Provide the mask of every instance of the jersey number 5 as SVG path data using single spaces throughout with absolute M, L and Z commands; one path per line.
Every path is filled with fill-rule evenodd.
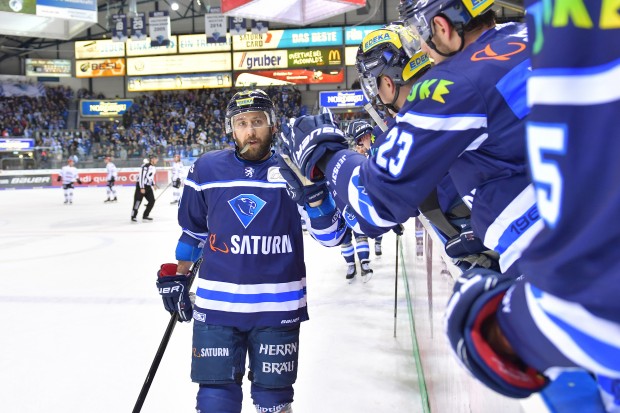
M 401 131 L 397 128 L 392 128 L 388 134 L 385 142 L 380 145 L 378 149 L 376 162 L 378 166 L 387 170 L 394 178 L 400 175 L 413 144 L 413 135 L 410 133 L 405 131 Z M 399 149 L 396 151 L 391 150 L 395 147 Z
M 538 207 L 540 213 L 546 223 L 552 228 L 556 225 L 560 217 L 562 207 L 561 203 L 563 186 L 563 180 L 560 167 L 557 162 L 545 156 L 551 155 L 562 155 L 566 154 L 567 136 L 566 125 L 558 124 L 546 124 L 529 122 L 527 126 L 527 146 L 530 165 L 535 188 Z

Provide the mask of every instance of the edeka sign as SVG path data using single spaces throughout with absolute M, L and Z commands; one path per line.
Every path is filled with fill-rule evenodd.
M 361 90 L 352 90 L 348 91 L 324 91 L 320 92 L 320 106 L 327 108 L 345 108 L 362 107 L 368 102 L 365 98 Z
M 80 105 L 80 114 L 84 117 L 99 117 L 122 116 L 129 108 L 133 103 L 133 99 L 124 99 L 122 100 L 118 99 L 112 100 L 81 100 Z

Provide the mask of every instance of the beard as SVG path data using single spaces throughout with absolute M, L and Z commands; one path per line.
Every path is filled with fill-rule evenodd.
M 248 146 L 247 149 L 245 143 L 242 147 L 237 143 L 237 152 L 240 157 L 245 160 L 252 161 L 260 161 L 266 158 L 271 151 L 271 139 L 267 139 L 262 141 L 257 145 Z

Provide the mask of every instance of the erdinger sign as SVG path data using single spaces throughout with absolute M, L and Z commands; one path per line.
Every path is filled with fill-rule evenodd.
M 299 25 L 306 25 L 319 21 L 357 9 L 366 5 L 366 0 L 291 0 L 276 2 L 272 0 L 221 0 L 221 5 L 222 13 L 230 16 L 250 18 L 253 19 Z

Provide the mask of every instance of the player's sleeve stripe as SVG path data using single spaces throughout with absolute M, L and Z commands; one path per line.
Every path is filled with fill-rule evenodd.
M 438 131 L 462 131 L 474 129 L 487 128 L 487 117 L 483 114 L 459 114 L 440 116 L 442 115 L 431 115 L 412 112 L 408 112 L 397 116 L 397 122 L 401 123 L 403 122 L 408 123 L 417 128 Z
M 563 349 L 564 355 L 589 371 L 596 371 L 600 374 L 617 377 L 620 373 L 620 329 L 617 324 L 596 316 L 579 304 L 567 301 L 543 291 L 526 282 L 525 291 L 528 308 L 537 326 L 556 347 Z
M 528 82 L 528 105 L 532 106 L 536 104 L 547 105 L 593 105 L 609 103 L 620 99 L 620 58 L 607 64 L 594 67 L 562 69 L 540 69 L 534 70 Z

